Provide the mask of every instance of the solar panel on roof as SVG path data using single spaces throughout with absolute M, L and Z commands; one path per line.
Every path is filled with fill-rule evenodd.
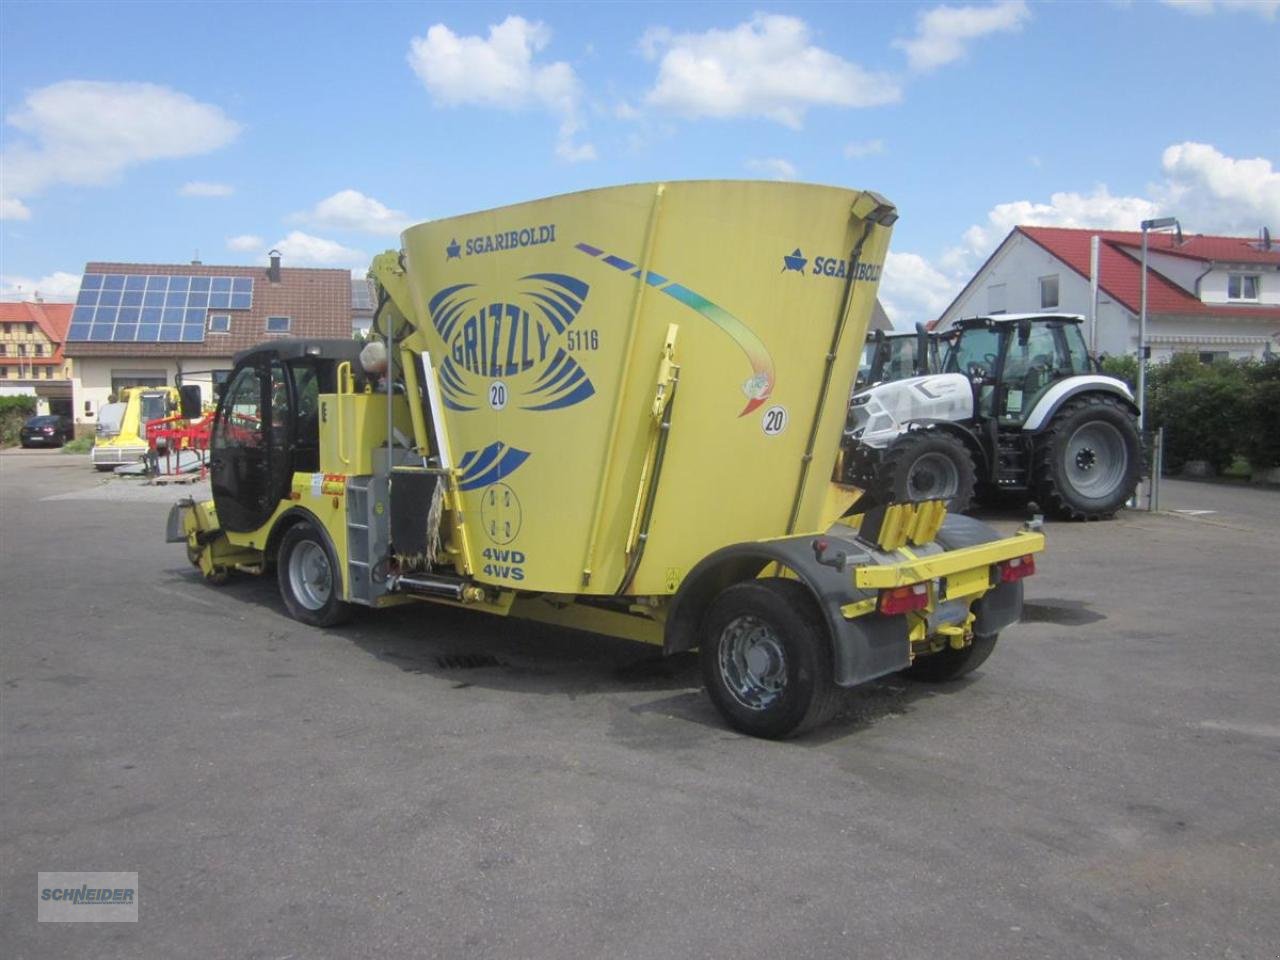
M 68 341 L 95 342 L 203 342 L 207 311 L 211 309 L 226 310 L 247 310 L 252 308 L 253 277 L 175 275 L 103 274 L 87 273 L 83 277 L 68 333 Z

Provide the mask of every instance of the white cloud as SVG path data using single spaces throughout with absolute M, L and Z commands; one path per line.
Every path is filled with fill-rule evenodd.
M 540 22 L 531 22 L 514 15 L 489 28 L 488 37 L 458 35 L 441 22 L 431 26 L 424 37 L 412 37 L 408 61 L 438 106 L 453 107 L 471 105 L 511 110 L 542 108 L 560 119 L 556 154 L 571 162 L 596 158 L 592 144 L 578 144 L 573 139 L 582 129 L 579 119 L 581 95 L 577 74 L 568 62 L 535 63 L 535 55 L 545 49 L 551 40 L 551 30 Z
M 216 197 L 222 197 L 231 196 L 234 192 L 234 187 L 227 184 L 203 181 L 189 181 L 180 188 L 179 194 L 183 196 Z
M 273 248 L 279 250 L 284 266 L 299 266 L 306 265 L 355 267 L 368 262 L 369 256 L 362 251 L 344 246 L 334 241 L 319 237 L 295 230 L 274 244 Z
M 35 279 L 14 275 L 0 275 L 0 300 L 9 301 L 17 301 L 30 300 L 38 293 L 43 300 L 53 302 L 69 302 L 74 301 L 78 292 L 81 279 L 79 275 L 62 271 L 56 271 L 43 277 Z
M 1016 225 L 1048 226 L 1113 230 L 1135 230 L 1140 221 L 1157 215 L 1160 208 L 1156 202 L 1141 197 L 1112 196 L 1105 186 L 1099 186 L 1091 193 L 1059 192 L 1051 194 L 1048 203 L 1023 200 L 998 204 L 987 213 L 985 222 L 971 226 L 963 235 L 964 243 L 962 250 L 971 260 L 985 258 Z M 947 262 L 960 267 L 963 261 L 951 256 Z
M 806 111 L 812 106 L 868 107 L 897 102 L 902 94 L 896 82 L 886 74 L 872 73 L 812 43 L 808 24 L 796 17 L 759 14 L 728 30 L 712 29 L 703 33 L 675 35 L 663 27 L 650 30 L 640 40 L 641 51 L 651 60 L 661 55 L 656 81 L 646 101 L 689 117 L 763 117 L 796 129 L 801 128 Z
M 30 209 L 17 198 L 0 195 L 0 220 L 30 220 Z
M 377 200 L 352 189 L 344 189 L 320 201 L 311 210 L 293 215 L 293 220 L 328 229 L 357 231 L 375 234 L 396 235 L 413 223 L 408 215 L 402 211 L 389 208 Z
M 1280 0 L 1161 0 L 1165 5 L 1173 7 L 1183 12 L 1198 16 L 1210 15 L 1220 10 L 1231 12 L 1249 12 L 1267 20 L 1274 21 L 1280 11 Z
M 916 321 L 924 322 L 938 317 L 949 304 L 959 288 L 955 278 L 938 270 L 923 257 L 913 253 L 899 253 L 890 251 L 887 255 L 879 290 L 879 296 L 883 306 L 897 329 L 911 329 Z
M 798 175 L 797 168 L 790 162 L 782 158 L 754 158 L 746 160 L 745 165 L 751 172 L 777 180 L 787 181 L 796 179 Z
M 1164 211 L 1179 217 L 1185 228 L 1189 225 L 1196 230 L 1253 233 L 1261 226 L 1280 227 L 1280 172 L 1274 168 L 1272 162 L 1263 158 L 1237 159 L 1226 156 L 1211 145 L 1193 142 L 1184 142 L 1167 147 L 1162 156 L 1162 167 L 1167 180 L 1155 192 Z
M 233 141 L 241 128 L 216 106 L 199 102 L 180 92 L 154 84 L 83 81 L 63 81 L 28 93 L 22 106 L 5 117 L 8 124 L 19 132 L 0 155 L 6 194 L 10 198 L 27 198 L 57 184 L 99 185 L 111 182 L 129 167 L 152 160 L 193 156 L 215 150 Z
M 262 238 L 255 235 L 244 234 L 227 238 L 226 243 L 228 249 L 240 252 L 246 252 L 261 251 L 264 247 L 264 242 Z
M 1185 142 L 1168 146 L 1161 155 L 1162 179 L 1150 185 L 1145 196 L 1115 196 L 1102 184 L 1089 193 L 1065 191 L 1051 193 L 1047 201 L 1020 200 L 997 204 L 963 233 L 960 243 L 946 250 L 933 264 L 914 254 L 890 254 L 882 283 L 882 297 L 896 323 L 935 319 L 982 263 L 1015 226 L 1051 226 L 1087 229 L 1137 231 L 1142 220 L 1160 216 L 1177 216 L 1185 232 L 1253 236 L 1261 226 L 1280 226 L 1280 172 L 1264 158 L 1237 159 L 1225 155 L 1209 144 Z
M 881 153 L 884 151 L 884 142 L 880 139 L 862 141 L 854 141 L 846 144 L 842 151 L 845 157 L 851 159 L 857 159 Z
M 905 50 L 910 68 L 924 73 L 963 58 L 970 42 L 992 33 L 1017 31 L 1030 17 L 1030 12 L 1024 0 L 1002 0 L 992 5 L 955 7 L 939 6 L 917 15 L 917 35 L 907 40 L 894 40 L 893 46 Z

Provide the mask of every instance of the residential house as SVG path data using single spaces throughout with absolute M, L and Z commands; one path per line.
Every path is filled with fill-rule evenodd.
M 36 395 L 39 412 L 70 416 L 72 402 L 72 362 L 64 356 L 63 346 L 72 311 L 72 305 L 63 303 L 47 303 L 38 299 L 28 302 L 0 302 L 0 395 Z
M 1175 353 L 1193 352 L 1206 362 L 1221 358 L 1259 357 L 1280 353 L 1280 246 L 1264 231 L 1263 239 L 1148 232 L 1147 338 L 1152 360 L 1165 359 Z M 1098 303 L 1095 329 L 1085 328 L 1096 353 L 1136 355 L 1141 304 L 1141 236 L 1140 232 L 1018 226 L 1007 236 L 933 326 L 943 330 L 960 318 L 995 314 L 1041 312 L 1091 314 L 1091 237 L 1099 236 Z
M 95 424 L 98 410 L 123 387 L 186 384 L 201 384 L 203 397 L 211 401 L 215 386 L 229 376 L 235 354 L 269 339 L 290 337 L 343 338 L 352 337 L 352 284 L 349 270 L 282 267 L 274 251 L 268 267 L 92 262 L 86 265 L 68 332 L 66 353 L 75 359 L 74 416 L 80 426 Z

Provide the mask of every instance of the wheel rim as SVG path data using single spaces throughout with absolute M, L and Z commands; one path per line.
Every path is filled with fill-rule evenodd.
M 1128 471 L 1129 454 L 1120 431 L 1110 423 L 1095 421 L 1083 425 L 1071 434 L 1064 448 L 1064 472 L 1069 483 L 1079 494 L 1089 499 L 1103 499 L 1114 493 L 1123 483 Z
M 294 597 L 309 610 L 319 610 L 328 602 L 332 592 L 332 572 L 326 551 L 318 544 L 312 541 L 301 541 L 292 551 L 289 560 L 289 578 Z
M 786 683 L 786 659 L 782 643 L 771 625 L 757 617 L 744 615 L 729 622 L 721 632 L 718 645 L 720 675 L 724 685 L 741 705 L 751 710 L 762 711 L 775 704 L 782 696 Z
M 926 453 L 915 461 L 909 471 L 907 481 L 907 491 L 910 500 L 931 499 L 950 499 L 958 493 L 960 482 L 959 472 L 954 462 L 948 457 L 939 453 Z

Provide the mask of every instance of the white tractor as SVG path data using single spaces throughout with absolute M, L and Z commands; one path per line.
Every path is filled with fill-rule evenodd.
M 861 487 L 883 502 L 944 498 L 953 512 L 964 511 L 975 495 L 991 500 L 1004 493 L 1034 500 L 1057 517 L 1079 520 L 1109 519 L 1133 494 L 1144 470 L 1135 399 L 1124 382 L 1102 374 L 1085 347 L 1079 315 L 997 315 L 958 321 L 939 372 L 866 386 L 852 396 L 843 467 L 844 479 Z

